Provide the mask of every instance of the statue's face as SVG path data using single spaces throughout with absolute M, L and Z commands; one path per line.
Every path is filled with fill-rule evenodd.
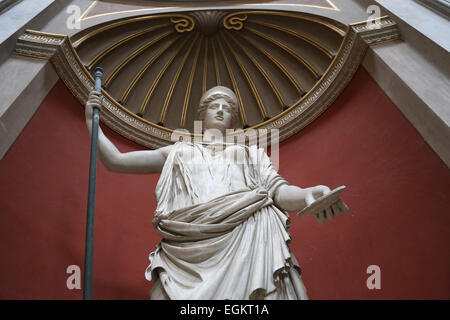
M 209 104 L 207 109 L 206 109 L 203 122 L 205 129 L 217 129 L 222 130 L 226 129 L 231 128 L 232 124 L 232 106 L 222 98 L 214 100 Z

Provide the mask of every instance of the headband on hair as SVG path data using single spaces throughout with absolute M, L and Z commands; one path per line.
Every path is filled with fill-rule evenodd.
M 215 86 L 204 93 L 200 101 L 199 106 L 197 110 L 197 119 L 202 120 L 204 119 L 204 114 L 210 103 L 215 100 L 222 98 L 228 103 L 229 103 L 232 108 L 232 124 L 233 128 L 239 127 L 239 112 L 237 104 L 237 100 L 236 96 L 233 91 L 226 87 L 220 86 Z

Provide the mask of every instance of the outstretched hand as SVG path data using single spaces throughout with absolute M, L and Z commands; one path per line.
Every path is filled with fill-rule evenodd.
M 308 207 L 314 204 L 316 201 L 320 201 L 324 200 L 324 205 L 318 206 L 317 209 L 311 212 L 322 225 L 325 221 L 325 219 L 330 220 L 334 217 L 339 215 L 348 211 L 348 207 L 338 197 L 338 201 L 333 201 L 332 203 L 328 203 L 329 201 L 322 199 L 332 192 L 328 187 L 324 186 L 315 186 L 317 187 L 308 188 L 306 191 L 305 200 Z
M 312 188 L 307 188 L 306 191 L 305 199 L 307 206 L 311 205 L 314 202 L 319 198 L 331 192 L 330 188 L 326 187 L 327 186 L 318 185 L 320 186 L 310 187 Z

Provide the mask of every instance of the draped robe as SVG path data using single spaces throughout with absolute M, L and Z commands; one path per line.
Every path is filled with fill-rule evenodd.
M 290 236 L 288 232 L 289 215 L 274 205 L 273 198 L 276 190 L 282 185 L 287 183 L 274 169 L 265 151 L 255 146 L 249 147 L 237 144 L 225 145 L 222 151 L 213 152 L 210 146 L 198 143 L 177 142 L 168 155 L 155 191 L 157 206 L 153 222 L 163 240 L 149 256 L 150 264 L 145 273 L 147 281 L 154 280 L 151 295 L 153 299 L 308 299 L 301 278 L 299 265 L 289 248 Z

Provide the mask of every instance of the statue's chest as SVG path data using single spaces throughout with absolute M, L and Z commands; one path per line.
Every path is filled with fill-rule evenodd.
M 190 175 L 190 179 L 195 180 L 199 183 L 209 183 L 214 182 L 241 185 L 245 184 L 246 178 L 245 179 L 247 165 L 246 152 L 245 148 L 238 146 L 217 147 L 213 146 L 185 146 L 178 154 L 178 158 L 181 163 L 180 169 L 184 169 L 185 173 Z

